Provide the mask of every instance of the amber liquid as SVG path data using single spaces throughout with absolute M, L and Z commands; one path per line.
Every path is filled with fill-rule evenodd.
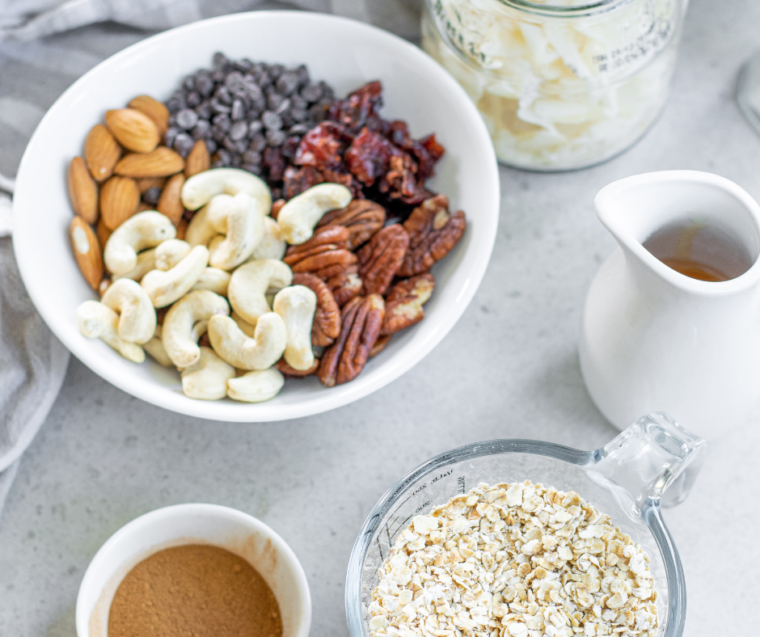
M 730 280 L 739 276 L 748 270 L 752 264 L 752 260 L 748 252 L 741 243 L 724 230 L 711 226 L 685 222 L 667 226 L 657 231 L 644 242 L 644 247 L 668 267 L 690 278 L 710 282 L 720 282 Z

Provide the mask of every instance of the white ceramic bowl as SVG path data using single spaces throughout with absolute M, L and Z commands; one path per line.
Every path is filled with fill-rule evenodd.
M 113 597 L 120 583 L 132 568 L 151 555 L 163 549 L 190 544 L 207 544 L 224 548 L 248 561 L 262 576 L 277 599 L 283 624 L 283 637 L 308 637 L 311 621 L 311 599 L 305 574 L 295 555 L 281 537 L 261 521 L 237 510 L 222 506 L 206 504 L 183 504 L 155 510 L 134 520 L 115 533 L 99 550 L 88 567 L 80 587 L 76 607 L 76 627 L 78 637 L 107 637 L 108 614 Z
M 367 395 L 399 377 L 431 351 L 457 322 L 472 298 L 484 274 L 496 236 L 499 208 L 499 185 L 497 163 L 486 128 L 471 101 L 452 77 L 417 47 L 379 29 L 347 19 L 304 12 L 252 12 L 199 22 L 151 37 L 111 57 L 77 81 L 48 111 L 32 138 L 19 167 L 14 202 L 14 248 L 24 283 L 39 312 L 58 338 L 95 373 L 134 396 L 179 413 L 226 421 L 263 422 L 306 416 L 339 407 Z M 111 108 L 120 108 L 139 93 L 166 99 L 188 73 L 211 64 L 211 55 L 219 49 L 229 56 L 294 65 L 307 62 L 312 78 L 328 80 L 341 96 L 371 80 L 380 79 L 384 86 L 384 117 L 406 119 L 415 138 L 434 132 L 447 150 L 429 187 L 449 196 L 455 209 L 464 209 L 469 222 L 465 237 L 451 254 L 432 269 L 438 284 L 421 323 L 395 336 L 386 350 L 369 362 L 357 380 L 328 390 L 315 379 L 288 383 L 278 397 L 266 403 L 205 402 L 184 397 L 178 374 L 151 361 L 138 365 L 125 360 L 101 341 L 87 339 L 78 332 L 75 309 L 86 299 L 96 298 L 79 273 L 69 244 L 68 229 L 72 213 L 66 190 L 66 170 L 71 157 L 81 154 L 86 133 Z

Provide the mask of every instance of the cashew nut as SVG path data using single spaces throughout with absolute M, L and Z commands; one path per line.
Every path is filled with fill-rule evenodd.
M 77 315 L 80 332 L 86 337 L 91 338 L 98 338 L 98 337 L 128 360 L 139 363 L 143 362 L 145 357 L 143 348 L 134 343 L 126 341 L 118 335 L 119 316 L 112 309 L 97 301 L 89 300 L 81 304 L 77 311 Z
M 257 321 L 253 339 L 247 336 L 232 318 L 225 316 L 214 316 L 209 319 L 208 334 L 212 347 L 221 358 L 237 368 L 249 370 L 261 370 L 269 368 L 277 362 L 285 350 L 287 343 L 287 331 L 283 319 L 277 314 L 270 312 L 261 316 Z
M 170 239 L 160 244 L 155 250 L 155 266 L 157 270 L 167 271 L 175 266 L 190 253 L 192 247 L 188 242 L 177 239 Z
M 230 273 L 220 269 L 211 267 L 206 267 L 201 273 L 201 275 L 191 289 L 196 290 L 210 290 L 222 296 L 227 296 L 228 287 L 231 276 Z
M 212 239 L 220 234 L 211 223 L 209 219 L 209 208 L 213 205 L 209 203 L 198 211 L 193 216 L 187 227 L 185 235 L 185 239 L 191 246 L 200 245 L 209 246 Z
M 144 211 L 129 218 L 112 233 L 105 244 L 104 257 L 106 266 L 111 273 L 117 276 L 124 275 L 134 269 L 137 264 L 137 253 L 148 248 L 152 248 L 167 240 L 175 238 L 176 234 L 176 229 L 169 218 L 155 211 Z
M 242 192 L 257 200 L 264 214 L 268 214 L 271 209 L 271 195 L 269 189 L 264 181 L 251 173 L 240 169 L 230 168 L 216 168 L 199 173 L 189 178 L 183 186 L 181 198 L 184 206 L 190 210 L 197 210 L 206 204 L 214 197 L 220 194 L 225 194 L 234 196 Z
M 284 256 L 287 248 L 287 244 L 283 238 L 277 221 L 268 216 L 264 217 L 264 233 L 262 238 L 254 250 L 251 259 L 274 259 L 281 260 Z
M 255 338 L 255 324 L 247 322 L 234 311 L 231 311 L 231 318 L 236 322 L 238 326 L 245 335 L 251 338 Z
M 301 371 L 307 370 L 314 364 L 314 357 L 311 338 L 312 326 L 317 304 L 317 298 L 315 292 L 302 284 L 283 288 L 275 297 L 273 305 L 274 312 L 281 316 L 285 323 L 287 331 L 287 344 L 284 354 L 285 361 L 294 369 Z
M 275 367 L 261 371 L 252 371 L 236 378 L 232 378 L 227 381 L 227 395 L 234 400 L 249 402 L 263 402 L 276 396 L 284 385 L 284 377 Z
M 191 291 L 172 306 L 165 317 L 162 332 L 162 341 L 167 354 L 175 366 L 185 368 L 197 362 L 200 356 L 200 349 L 197 344 L 197 339 L 194 340 L 193 329 L 199 321 L 208 321 L 214 315 L 227 315 L 229 311 L 229 306 L 224 298 L 210 291 L 205 290 Z
M 179 263 L 167 271 L 153 270 L 144 276 L 141 283 L 156 308 L 164 307 L 183 297 L 193 286 L 200 277 L 208 262 L 208 249 L 203 246 L 195 246 Z
M 166 352 L 161 339 L 162 326 L 157 324 L 153 337 L 143 345 L 144 350 L 160 364 L 165 367 L 171 367 L 174 365 Z
M 132 279 L 124 278 L 114 282 L 108 287 L 101 300 L 103 304 L 119 314 L 118 333 L 121 338 L 130 342 L 141 344 L 150 340 L 155 332 L 157 321 L 156 313 L 150 298 L 141 285 Z
M 190 243 L 197 245 L 208 245 L 210 253 L 210 262 L 213 267 L 229 270 L 239 265 L 249 258 L 263 237 L 265 229 L 264 220 L 266 213 L 257 200 L 242 191 L 234 196 L 223 194 L 215 196 L 193 219 L 189 225 L 186 237 Z
M 281 209 L 278 214 L 277 221 L 284 239 L 292 245 L 302 244 L 312 236 L 314 228 L 325 213 L 331 210 L 346 207 L 352 199 L 351 191 L 344 185 L 333 183 L 323 183 L 312 187 L 288 201 Z
M 258 318 L 265 313 L 270 312 L 271 308 L 266 298 L 267 291 L 281 289 L 290 285 L 292 281 L 292 272 L 287 264 L 281 261 L 269 259 L 250 261 L 237 268 L 232 274 L 228 289 L 228 298 L 233 309 L 247 322 L 255 324 Z
M 205 400 L 217 400 L 225 397 L 227 390 L 227 381 L 234 378 L 236 374 L 235 369 L 216 355 L 213 350 L 207 347 L 200 347 L 200 356 L 197 362 L 183 370 L 181 374 L 183 392 L 187 397 Z
M 143 278 L 143 276 L 156 267 L 156 262 L 155 249 L 148 249 L 137 254 L 137 263 L 134 269 L 122 275 L 112 277 L 114 281 L 124 278 L 132 279 L 138 282 Z

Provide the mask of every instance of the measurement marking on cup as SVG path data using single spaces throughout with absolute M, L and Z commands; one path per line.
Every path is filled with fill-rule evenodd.
M 461 495 L 466 493 L 465 486 L 465 476 L 458 476 L 457 481 L 460 491 Z
M 453 473 L 453 469 L 451 469 L 445 473 L 441 474 L 437 477 L 432 480 L 430 484 L 437 482 L 437 481 L 447 477 Z

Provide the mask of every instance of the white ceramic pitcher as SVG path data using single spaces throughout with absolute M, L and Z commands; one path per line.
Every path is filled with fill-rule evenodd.
M 603 414 L 621 430 L 643 413 L 664 411 L 704 438 L 714 438 L 731 427 L 744 422 L 760 395 L 760 207 L 744 190 L 732 182 L 712 174 L 692 171 L 666 171 L 635 176 L 615 182 L 601 190 L 595 201 L 598 218 L 619 243 L 619 249 L 603 264 L 591 285 L 584 308 L 579 350 L 582 373 L 589 393 Z M 753 264 L 744 274 L 728 281 L 708 282 L 690 278 L 666 266 L 642 245 L 657 230 L 679 222 L 712 226 L 732 237 Z

